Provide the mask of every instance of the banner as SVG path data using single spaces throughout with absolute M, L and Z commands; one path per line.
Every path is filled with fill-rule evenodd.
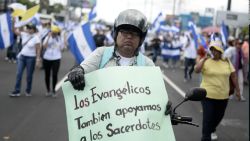
M 117 67 L 113 67 L 102 69 L 86 74 L 85 77 L 86 85 L 83 92 L 74 90 L 70 82 L 65 82 L 62 87 L 65 101 L 69 136 L 69 141 L 155 141 L 175 141 L 175 137 L 173 131 L 169 115 L 165 116 L 164 114 L 168 98 L 161 72 L 159 67 Z

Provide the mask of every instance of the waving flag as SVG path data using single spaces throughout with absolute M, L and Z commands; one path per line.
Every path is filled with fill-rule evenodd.
M 151 27 L 151 29 L 158 28 L 160 26 L 160 22 L 162 18 L 162 12 L 160 12 L 154 21 Z
M 165 25 L 160 25 L 160 28 L 159 26 L 158 31 L 168 32 L 177 33 L 181 30 L 175 26 L 169 26 L 167 25 L 163 26 Z
M 198 48 L 198 34 L 196 29 L 196 25 L 192 22 L 191 21 L 188 23 L 189 27 L 188 25 L 189 29 L 190 31 L 191 29 L 191 33 L 192 33 L 195 44 L 195 47 Z
M 97 15 L 96 10 L 96 2 L 95 4 L 89 13 L 88 18 L 89 21 L 93 20 Z
M 206 41 L 203 35 L 199 34 L 199 41 L 202 46 L 207 50 L 208 49 Z
M 23 21 L 16 19 L 15 27 L 17 28 L 27 25 L 29 23 L 31 23 L 37 26 L 42 24 L 41 23 L 41 22 L 39 14 L 35 14 L 33 17 L 25 21 Z
M 226 27 L 224 23 L 224 21 L 222 21 L 221 28 L 220 27 L 221 32 L 220 30 L 221 34 L 221 37 L 224 48 L 225 49 L 227 45 L 228 35 L 228 33 Z
M 94 41 L 92 34 L 90 30 L 90 23 L 88 22 L 86 23 L 85 23 L 81 26 L 77 27 L 69 37 L 68 39 L 68 43 L 71 51 L 75 58 L 78 64 L 80 64 L 91 52 L 95 50 L 96 47 Z
M 27 10 L 21 17 L 22 17 L 21 20 L 22 21 L 26 21 L 30 20 L 31 21 L 40 8 L 40 5 L 37 5 Z
M 222 42 L 222 38 L 221 34 L 220 34 L 216 32 L 217 33 L 212 33 L 210 36 L 210 42 L 213 41 L 218 41 L 218 40 Z
M 0 16 L 0 49 L 3 49 L 8 47 L 12 44 L 14 40 L 14 36 L 12 30 L 12 23 L 10 13 L 6 13 L 1 15 Z
M 160 12 L 154 21 L 150 29 L 150 30 L 154 32 L 158 32 L 162 29 L 160 29 L 162 25 L 164 29 L 164 24 L 165 20 L 163 15 L 162 12 Z
M 167 46 L 163 45 L 165 46 L 162 46 L 162 48 L 161 53 L 163 58 L 166 59 L 175 59 L 175 60 L 180 58 L 180 51 L 182 47 L 182 46 L 171 47 Z
M 21 20 L 16 21 L 15 26 L 16 27 L 18 28 L 19 27 L 26 25 L 31 22 L 32 23 L 35 25 L 40 25 L 40 15 L 37 13 L 40 7 L 41 6 L 37 5 L 29 9 L 21 16 Z

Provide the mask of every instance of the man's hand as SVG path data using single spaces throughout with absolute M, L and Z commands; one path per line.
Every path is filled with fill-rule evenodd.
M 72 84 L 74 89 L 77 90 L 83 90 L 85 86 L 85 84 L 84 73 L 85 75 L 84 70 L 80 65 L 75 67 L 69 72 L 68 77 L 68 79 L 71 83 Z

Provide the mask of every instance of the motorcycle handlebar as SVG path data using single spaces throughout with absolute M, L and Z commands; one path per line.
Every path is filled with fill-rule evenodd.
M 192 122 L 192 117 L 184 116 L 178 116 L 177 119 L 181 121 Z
M 187 124 L 192 125 L 198 127 L 199 127 L 199 125 L 191 122 L 183 121 L 176 119 L 172 119 L 172 123 L 176 123 L 173 125 L 177 125 L 178 123 L 183 124 Z
M 192 123 L 192 117 L 184 116 L 180 116 L 176 114 L 174 114 L 173 116 L 172 114 L 171 121 L 172 125 L 183 124 L 187 124 L 192 125 L 198 127 L 199 127 L 199 125 L 194 123 Z

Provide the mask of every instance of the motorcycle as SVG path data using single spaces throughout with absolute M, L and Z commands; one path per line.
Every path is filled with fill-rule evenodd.
M 172 125 L 183 124 L 193 125 L 194 126 L 199 127 L 199 125 L 195 123 L 192 122 L 192 117 L 188 116 L 182 116 L 176 113 L 176 110 L 179 106 L 188 101 L 199 101 L 203 100 L 206 96 L 207 93 L 205 89 L 203 88 L 193 87 L 195 88 L 191 88 L 186 94 L 184 98 L 180 103 L 175 106 L 173 110 L 170 108 L 172 104 L 173 103 L 171 103 L 167 105 L 167 109 L 171 109 L 170 113 L 171 119 L 171 121 Z

